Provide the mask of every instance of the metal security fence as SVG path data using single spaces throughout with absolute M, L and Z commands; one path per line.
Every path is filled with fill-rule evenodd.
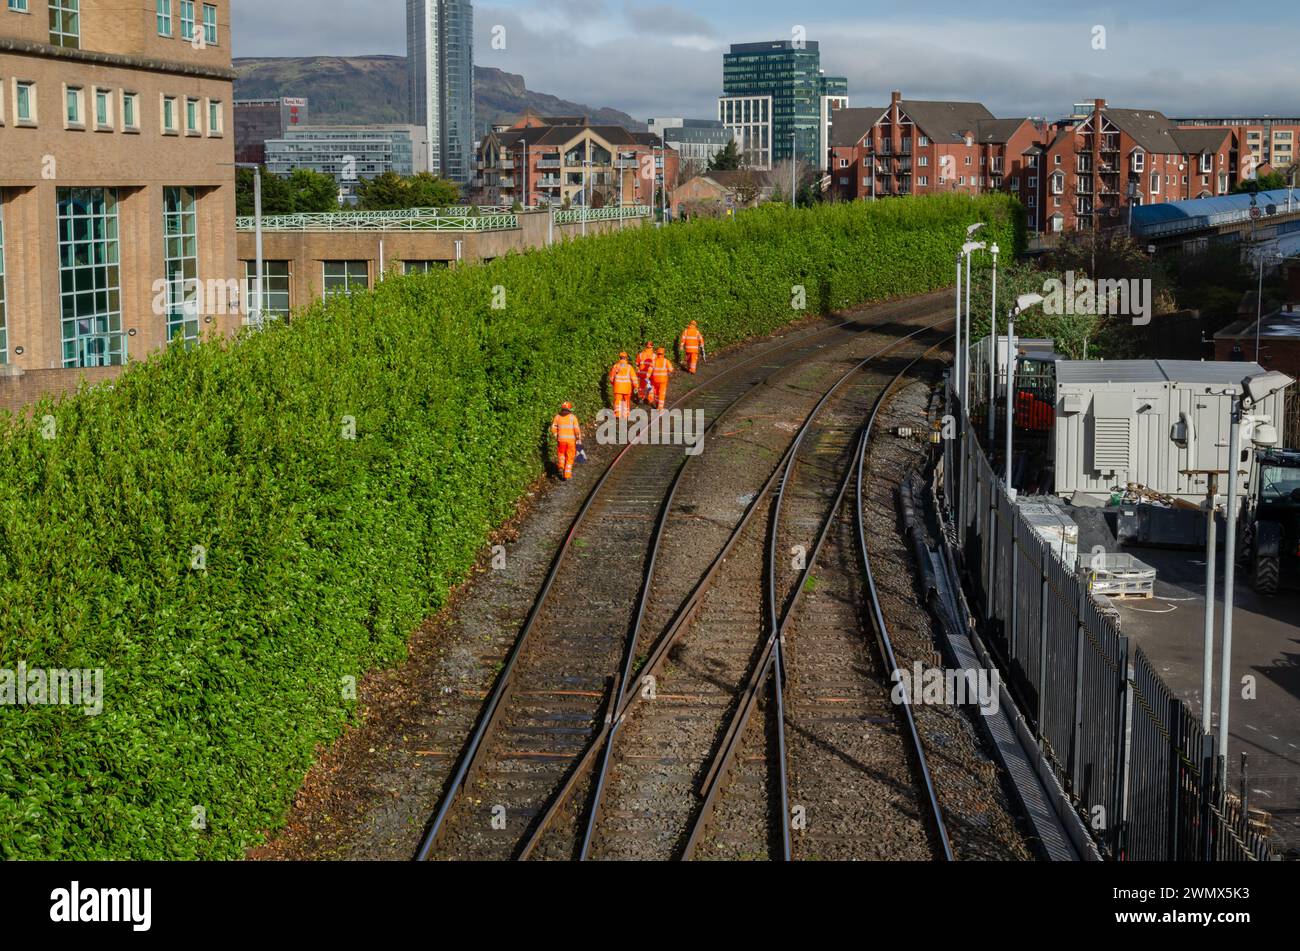
M 944 490 L 984 635 L 1009 691 L 1016 698 L 1047 761 L 1104 855 L 1112 859 L 1219 860 L 1269 859 L 1265 838 L 1248 829 L 1246 816 L 1225 795 L 1212 738 L 1201 734 L 1198 720 L 1163 684 L 1140 649 L 1134 653 L 1107 608 L 1092 595 L 1087 578 L 1038 536 L 995 474 L 976 436 L 983 429 L 963 412 L 943 443 Z

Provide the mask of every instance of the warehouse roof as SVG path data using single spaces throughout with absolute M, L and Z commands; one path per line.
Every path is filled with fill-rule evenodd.
M 1160 383 L 1220 385 L 1240 384 L 1245 377 L 1264 372 L 1258 363 L 1233 361 L 1141 360 L 1085 361 L 1063 360 L 1056 363 L 1056 376 L 1058 385 L 1078 384 L 1129 383 L 1137 384 Z

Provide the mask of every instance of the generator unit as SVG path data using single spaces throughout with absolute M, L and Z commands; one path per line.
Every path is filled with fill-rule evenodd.
M 1264 372 L 1257 363 L 1228 361 L 1212 362 L 1155 360 L 1056 362 L 1055 492 L 1067 498 L 1078 492 L 1105 497 L 1130 485 L 1140 485 L 1149 492 L 1199 505 L 1206 493 L 1206 478 L 1189 473 L 1210 470 L 1227 471 L 1232 404 L 1242 391 L 1242 379 Z M 1253 420 L 1280 426 L 1285 416 L 1285 391 L 1278 391 L 1250 409 Z M 1249 433 L 1244 433 L 1239 489 L 1244 497 L 1247 488 L 1251 446 Z M 1226 492 L 1226 478 L 1220 481 L 1220 492 Z

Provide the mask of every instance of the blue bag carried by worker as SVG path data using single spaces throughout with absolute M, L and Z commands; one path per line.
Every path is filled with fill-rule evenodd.
M 588 462 L 584 446 L 578 446 L 576 454 L 576 462 L 579 464 L 585 464 Z

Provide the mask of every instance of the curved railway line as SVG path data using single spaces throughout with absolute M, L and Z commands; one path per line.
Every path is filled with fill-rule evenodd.
M 723 810 L 746 799 L 732 794 L 741 773 L 759 771 L 764 794 L 748 796 L 765 841 L 738 852 L 759 857 L 927 857 L 952 855 L 909 709 L 888 705 L 889 643 L 878 604 L 849 631 L 861 656 L 874 632 L 877 660 L 843 654 L 854 646 L 819 641 L 831 627 L 812 616 L 830 599 L 802 598 L 817 565 L 834 564 L 848 587 L 873 588 L 861 517 L 864 456 L 875 416 L 890 390 L 938 343 L 948 304 L 932 298 L 876 308 L 867 318 L 792 336 L 699 382 L 672 406 L 704 410 L 709 440 L 719 440 L 719 423 L 783 401 L 774 390 L 805 391 L 815 403 L 786 445 L 743 443 L 763 484 L 745 495 L 740 517 L 707 519 L 707 556 L 695 555 L 693 572 L 659 570 L 665 538 L 679 533 L 690 506 L 679 502 L 679 489 L 696 477 L 689 457 L 673 446 L 625 446 L 601 475 L 568 529 L 422 839 L 416 858 L 522 858 L 693 857 Z M 891 784 L 903 818 L 919 827 L 900 837 L 913 848 L 882 855 L 808 842 L 868 842 L 880 835 L 823 832 L 854 821 L 838 801 L 824 806 L 801 780 L 831 778 L 815 754 L 834 740 L 835 725 L 856 719 L 871 726 L 869 742 L 901 746 L 909 736 L 920 783 L 898 774 L 899 750 L 890 755 Z M 705 674 L 716 684 L 705 716 L 697 709 L 672 711 L 679 654 L 712 650 Z M 674 806 L 673 816 L 627 799 L 638 765 L 669 776 L 651 796 Z M 809 551 L 803 570 L 786 569 L 777 552 L 804 543 Z M 850 348 L 870 341 L 870 355 L 827 360 L 827 350 Z M 758 561 L 762 574 L 745 587 L 733 568 Z M 847 692 L 837 680 L 850 671 L 875 685 Z M 857 478 L 857 544 L 845 490 Z M 791 832 L 790 805 L 802 809 L 814 825 Z M 694 746 L 665 756 L 655 751 L 658 745 L 689 738 Z M 748 723 L 762 693 L 768 696 L 763 727 Z M 753 733 L 774 748 L 759 755 L 737 756 L 754 743 Z M 843 752 L 836 754 L 842 769 L 861 767 Z M 721 629 L 709 619 L 725 614 Z

